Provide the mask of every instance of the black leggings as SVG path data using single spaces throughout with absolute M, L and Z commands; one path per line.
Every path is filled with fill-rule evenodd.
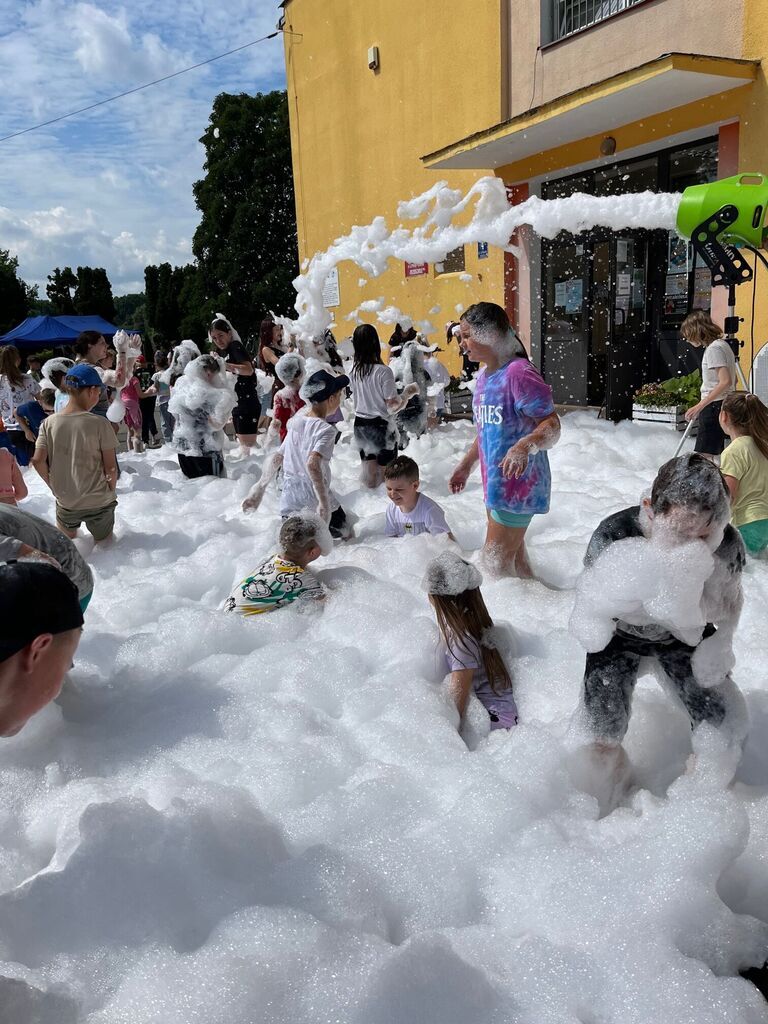
M 616 633 L 606 648 L 601 651 L 587 654 L 584 682 L 584 705 L 590 727 L 597 739 L 609 742 L 621 742 L 627 730 L 640 661 L 644 657 L 652 657 L 656 659 L 690 718 L 693 728 L 705 721 L 719 727 L 726 716 L 726 702 L 719 686 L 706 688 L 698 683 L 692 671 L 691 661 L 696 648 L 689 646 L 674 638 L 667 642 L 651 642 Z M 714 629 L 709 626 L 704 635 L 712 635 Z
M 158 430 L 155 420 L 156 396 L 150 396 L 140 399 L 139 403 L 142 416 L 142 440 L 146 445 L 150 439 L 150 432 L 156 439 L 158 436 Z

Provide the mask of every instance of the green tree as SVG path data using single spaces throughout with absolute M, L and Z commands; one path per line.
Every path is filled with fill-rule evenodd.
M 193 239 L 193 249 L 201 276 L 206 312 L 221 311 L 231 319 L 243 337 L 257 335 L 259 322 L 269 310 L 284 314 L 292 313 L 295 294 L 291 283 L 297 273 L 297 239 L 287 100 L 285 92 L 277 91 L 266 94 L 221 94 L 215 99 L 208 127 L 201 140 L 206 148 L 205 177 L 194 185 L 194 196 L 202 217 Z
M 16 326 L 28 316 L 28 287 L 18 275 L 18 257 L 12 256 L 8 250 L 0 249 L 0 333 L 4 333 Z
M 115 311 L 115 323 L 119 326 L 142 333 L 146 332 L 145 293 L 129 293 L 114 297 Z
M 75 315 L 76 311 L 73 298 L 74 292 L 78 284 L 77 278 L 69 266 L 62 269 L 57 267 L 47 278 L 46 293 L 53 307 L 53 315 Z
M 159 285 L 159 268 L 154 265 L 148 265 L 145 269 L 145 311 L 148 329 L 155 330 Z
M 73 298 L 75 310 L 78 315 L 98 315 L 111 322 L 115 316 L 115 308 L 110 281 L 104 268 L 77 267 L 77 284 Z
M 182 269 L 182 284 L 179 296 L 180 323 L 179 328 L 179 339 L 190 338 L 200 343 L 205 337 L 213 312 L 213 303 L 206 300 L 202 276 L 196 264 L 187 264 Z

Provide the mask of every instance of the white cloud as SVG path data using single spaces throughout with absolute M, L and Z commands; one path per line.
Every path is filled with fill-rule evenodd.
M 21 275 L 44 286 L 46 276 L 56 265 L 105 265 L 117 293 L 141 286 L 144 264 L 164 260 L 180 264 L 191 257 L 191 238 L 199 219 L 191 192 L 192 183 L 202 176 L 203 150 L 198 141 L 206 126 L 213 99 L 219 93 L 264 90 L 283 86 L 282 40 L 278 38 L 85 114 L 0 145 L 0 246 L 19 253 Z M 137 0 L 128 6 L 112 2 L 74 4 L 61 0 L 38 0 L 19 8 L 17 0 L 0 0 L 0 68 L 5 89 L 0 136 L 71 110 L 230 49 L 273 30 L 279 14 L 276 0 L 230 0 L 216 7 L 200 0 L 174 4 Z

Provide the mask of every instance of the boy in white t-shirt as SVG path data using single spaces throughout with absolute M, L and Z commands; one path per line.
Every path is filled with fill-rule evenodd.
M 281 466 L 283 471 L 283 487 L 279 511 L 284 519 L 303 510 L 316 511 L 328 524 L 332 537 L 347 539 L 350 533 L 345 513 L 331 487 L 331 461 L 336 441 L 336 429 L 325 420 L 338 409 L 344 390 L 349 385 L 349 378 L 342 374 L 335 375 L 322 368 L 309 376 L 298 393 L 308 406 L 297 413 L 288 421 L 286 438 L 256 486 L 243 504 L 244 512 L 257 509 L 269 484 Z
M 384 480 L 390 502 L 386 514 L 385 535 L 391 537 L 416 536 L 423 533 L 438 534 L 447 534 L 450 539 L 454 539 L 447 524 L 443 510 L 435 501 L 420 492 L 419 468 L 415 461 L 406 456 L 400 456 L 386 466 L 384 474 Z

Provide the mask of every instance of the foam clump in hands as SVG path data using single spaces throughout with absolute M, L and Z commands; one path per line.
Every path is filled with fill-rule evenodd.
M 444 552 L 429 563 L 423 582 L 423 587 L 428 593 L 444 596 L 456 596 L 466 591 L 479 588 L 482 583 L 482 575 L 476 567 L 453 552 Z
M 702 609 L 703 586 L 713 571 L 713 554 L 703 541 L 694 541 L 672 548 L 650 539 L 634 537 L 618 541 L 608 547 L 582 575 L 577 583 L 577 594 L 570 622 L 571 631 L 589 653 L 604 650 L 613 635 L 617 619 L 640 627 L 653 624 L 663 627 L 683 642 L 692 646 L 700 641 L 706 621 Z

